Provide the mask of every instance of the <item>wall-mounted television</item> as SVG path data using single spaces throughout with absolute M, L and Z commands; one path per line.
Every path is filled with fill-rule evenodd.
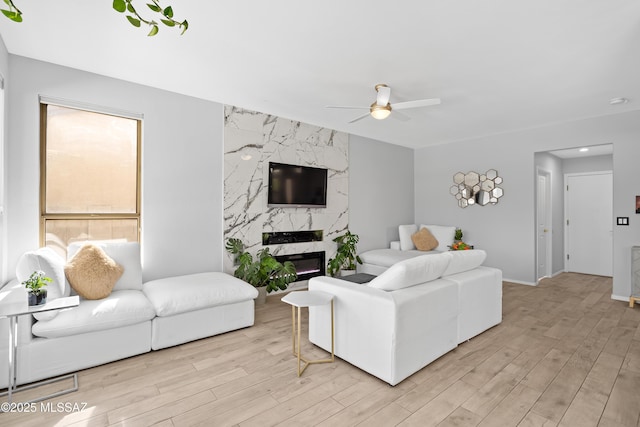
M 268 207 L 310 207 L 321 208 L 326 207 L 327 185 L 327 169 L 305 166 L 285 164 L 281 163 L 269 162 L 268 191 Z

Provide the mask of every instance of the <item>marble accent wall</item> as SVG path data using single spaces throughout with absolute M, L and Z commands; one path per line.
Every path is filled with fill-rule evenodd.
M 336 245 L 332 239 L 346 231 L 348 224 L 348 134 L 270 115 L 225 105 L 224 136 L 224 241 L 232 237 L 241 239 L 253 254 L 262 248 L 262 232 L 280 232 L 310 230 L 323 230 L 324 240 L 320 242 L 269 245 L 272 254 L 289 254 L 316 251 L 326 251 L 326 260 L 335 255 Z M 328 168 L 327 208 L 267 208 L 268 166 L 269 161 L 308 166 Z M 227 253 L 224 260 L 224 271 L 233 272 L 232 259 Z

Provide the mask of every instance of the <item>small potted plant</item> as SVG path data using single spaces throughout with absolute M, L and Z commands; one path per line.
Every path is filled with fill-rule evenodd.
M 47 277 L 43 271 L 34 271 L 27 280 L 23 281 L 22 283 L 28 291 L 28 306 L 34 306 L 46 304 L 47 294 L 46 286 L 53 280 L 49 277 Z
M 265 303 L 266 293 L 278 290 L 283 290 L 287 289 L 288 285 L 297 279 L 297 275 L 295 266 L 291 261 L 279 262 L 270 254 L 269 248 L 265 248 L 258 251 L 256 261 L 250 253 L 244 250 L 244 245 L 240 239 L 234 238 L 229 238 L 225 247 L 228 252 L 235 256 L 236 268 L 234 272 L 234 276 L 252 285 L 258 289 L 259 293 L 256 303 Z
M 339 271 L 341 275 L 345 275 L 354 274 L 356 270 L 356 263 L 362 264 L 362 261 L 357 254 L 357 244 L 359 240 L 359 236 L 347 230 L 345 234 L 334 238 L 333 241 L 337 243 L 337 252 L 334 258 L 329 258 L 328 263 L 327 270 L 330 275 L 335 277 Z
M 469 250 L 474 248 L 473 246 L 468 244 L 463 241 L 463 233 L 461 229 L 460 228 L 456 228 L 454 238 L 454 242 L 449 246 L 450 250 Z

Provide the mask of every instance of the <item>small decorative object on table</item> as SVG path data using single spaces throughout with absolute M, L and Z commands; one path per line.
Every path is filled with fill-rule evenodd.
M 47 291 L 45 287 L 53 280 L 49 277 L 47 277 L 43 271 L 34 271 L 27 280 L 23 281 L 22 283 L 26 288 L 28 292 L 28 306 L 34 306 L 41 305 L 46 303 L 47 295 Z
M 448 247 L 452 250 L 469 250 L 474 248 L 473 245 L 470 245 L 466 243 L 462 240 L 463 238 L 463 233 L 461 229 L 460 228 L 456 228 L 454 238 L 455 241 Z
M 473 245 L 470 245 L 462 241 L 458 241 L 460 242 L 455 242 L 450 246 L 449 246 L 451 250 L 469 250 L 474 248 Z

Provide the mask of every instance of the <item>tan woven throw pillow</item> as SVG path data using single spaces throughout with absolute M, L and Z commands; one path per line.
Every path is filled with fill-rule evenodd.
M 414 233 L 411 237 L 412 240 L 417 249 L 421 251 L 429 251 L 434 249 L 439 246 L 439 242 L 427 228 L 421 228 L 418 232 Z
M 83 298 L 93 300 L 105 298 L 110 294 L 119 278 L 121 277 L 124 271 L 123 267 L 119 265 L 111 258 L 99 247 L 92 244 L 88 244 L 83 246 L 65 266 L 64 270 L 68 281 L 72 288 Z

